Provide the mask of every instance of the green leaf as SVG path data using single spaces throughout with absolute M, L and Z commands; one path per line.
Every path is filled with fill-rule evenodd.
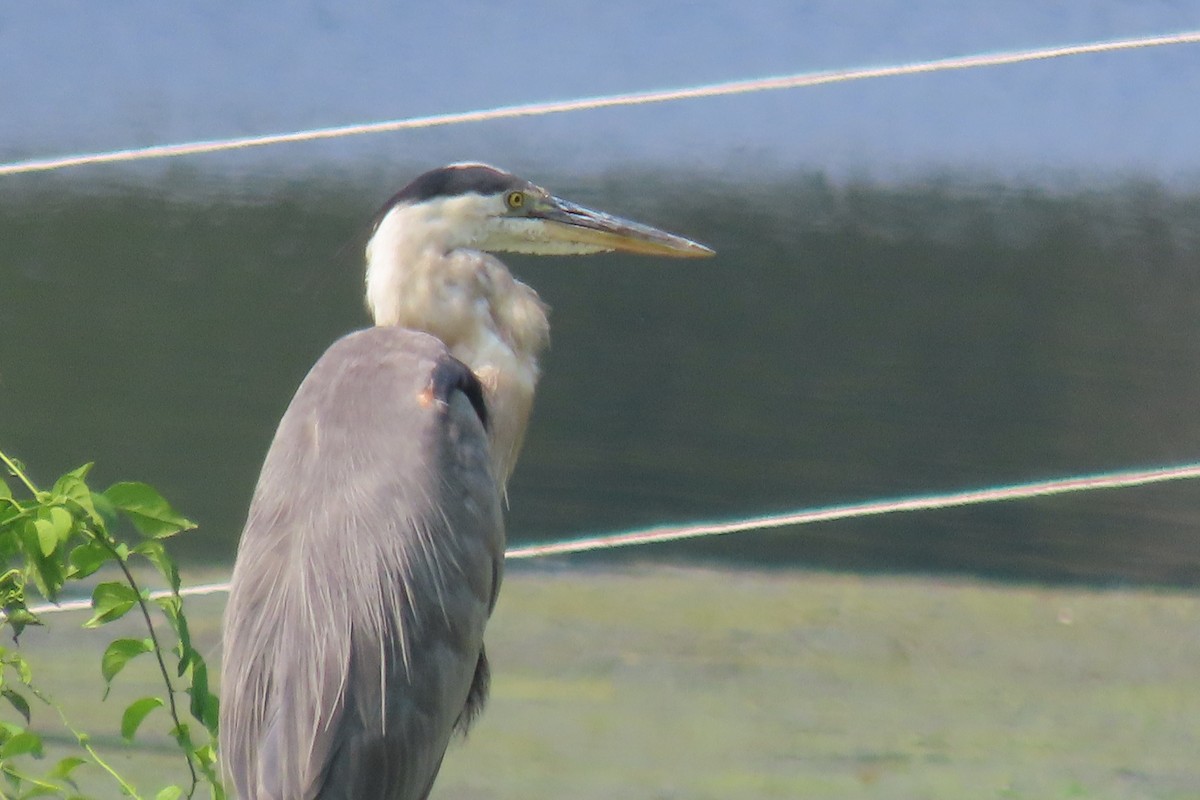
M 104 564 L 112 558 L 112 554 L 102 545 L 94 539 L 72 549 L 69 556 L 69 561 L 73 569 L 71 576 L 75 578 L 84 578 L 90 576 Z
M 156 794 L 155 800 L 177 800 L 183 795 L 183 791 L 181 787 L 172 785 L 165 787 Z
M 207 726 L 205 715 L 209 693 L 206 663 L 202 659 L 197 658 L 192 665 L 192 683 L 189 692 L 191 698 L 190 711 L 196 720 Z
M 143 535 L 153 538 L 164 538 L 185 530 L 196 528 L 195 524 L 176 512 L 158 492 L 147 484 L 136 482 L 115 483 L 102 494 L 128 517 Z
M 92 604 L 94 615 L 84 624 L 84 628 L 95 628 L 119 618 L 129 611 L 137 602 L 138 596 L 134 590 L 126 584 L 118 582 L 106 582 L 97 585 L 93 593 Z
M 199 747 L 194 750 L 194 754 L 197 760 L 202 766 L 206 767 L 214 765 L 217 760 L 217 755 L 213 742 L 207 744 Z
M 168 733 L 177 743 L 180 747 L 190 751 L 194 749 L 191 741 L 190 732 L 190 728 L 187 723 L 182 723 L 172 728 Z
M 112 680 L 127 664 L 133 657 L 153 651 L 153 643 L 150 638 L 144 639 L 117 639 L 109 644 L 102 657 L 101 671 L 106 684 L 111 684 Z
M 59 539 L 53 524 L 48 519 L 35 519 L 34 523 L 39 545 L 39 550 L 44 556 L 49 557 L 57 547 Z
M 64 477 L 71 477 L 81 479 L 85 479 L 90 472 L 94 465 L 94 462 L 88 462 L 64 474 Z
M 181 584 L 178 568 L 174 561 L 170 557 L 161 542 L 156 540 L 146 540 L 132 548 L 132 552 L 142 555 L 154 565 L 167 582 L 172 591 L 178 592 Z
M 69 539 L 72 532 L 75 527 L 75 519 L 68 509 L 61 506 L 53 506 L 48 511 L 49 519 L 58 537 L 59 544 L 64 543 Z
M 87 759 L 74 756 L 63 757 L 47 774 L 47 777 L 53 780 L 69 781 L 71 773 L 79 766 L 89 763 Z
M 87 515 L 96 522 L 100 521 L 92 500 L 92 494 L 84 479 L 84 477 L 91 468 L 91 464 L 87 464 L 62 476 L 55 484 L 52 490 L 55 495 L 63 501 L 68 501 L 80 506 Z
M 21 755 L 32 755 L 40 758 L 42 754 L 42 740 L 37 734 L 27 731 L 21 731 L 8 738 L 0 749 L 0 760 L 6 760 Z
M 5 687 L 0 689 L 0 693 L 23 717 L 28 725 L 31 720 L 31 716 L 30 705 L 24 696 L 10 688 Z
M 54 506 L 47 509 L 40 509 L 34 523 L 40 551 L 44 557 L 50 557 L 60 543 L 64 542 L 69 538 L 74 522 L 72 515 L 65 509 L 59 506 Z
M 121 736 L 132 743 L 138 729 L 148 714 L 154 710 L 164 705 L 164 701 L 158 697 L 146 697 L 135 701 L 126 708 L 122 716 L 121 729 Z
M 11 667 L 16 670 L 21 681 L 28 686 L 32 681 L 32 671 L 30 666 L 26 659 L 18 653 L 14 653 L 6 657 L 5 661 Z
M 18 503 L 10 497 L 6 498 L 0 497 L 0 533 L 6 537 L 10 535 L 12 531 L 11 527 L 13 519 L 20 516 L 22 510 Z
M 171 595 L 157 597 L 153 601 L 160 607 L 167 618 L 173 629 L 177 629 L 178 622 L 182 617 L 182 602 L 179 597 Z
M 117 526 L 118 519 L 118 512 L 117 508 L 104 494 L 97 492 L 91 492 L 92 507 L 96 510 L 98 518 L 102 521 L 102 525 L 96 523 L 106 531 Z
M 43 552 L 41 543 L 43 535 L 39 528 L 44 528 L 49 519 L 42 520 L 39 515 L 39 519 L 27 519 L 25 525 L 21 526 L 20 534 L 32 577 L 39 590 L 48 600 L 55 601 L 65 580 L 63 565 L 56 559 L 47 558 Z
M 11 490 L 6 481 L 0 478 L 0 499 L 11 499 L 13 496 Z
M 7 609 L 4 622 L 12 628 L 14 641 L 17 641 L 27 625 L 38 626 L 42 625 L 40 619 L 26 609 L 23 608 Z
M 36 524 L 36 520 L 27 516 L 22 525 L 17 526 L 19 535 L 23 544 L 26 554 L 32 557 L 36 554 L 40 555 L 41 551 L 39 541 L 39 533 Z
M 190 633 L 186 617 L 181 612 L 174 621 L 173 626 L 179 641 L 178 653 L 180 653 L 179 676 L 182 677 L 187 668 L 194 662 L 203 663 L 203 660 L 191 645 Z
M 210 693 L 206 699 L 204 705 L 204 709 L 201 721 L 205 726 L 209 734 L 215 739 L 218 735 L 219 721 L 219 698 L 217 694 Z

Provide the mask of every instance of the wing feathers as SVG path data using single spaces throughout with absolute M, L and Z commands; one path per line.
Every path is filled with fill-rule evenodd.
M 478 381 L 431 336 L 393 328 L 376 328 L 339 339 L 313 367 L 284 415 L 264 465 L 239 550 L 225 625 L 221 749 L 226 769 L 242 800 L 314 798 L 421 798 L 428 791 L 456 722 L 470 718 L 481 701 L 482 634 L 500 579 L 504 540 L 499 494 L 491 469 Z

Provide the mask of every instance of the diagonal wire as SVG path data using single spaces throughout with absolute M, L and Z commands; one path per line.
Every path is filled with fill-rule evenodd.
M 0 176 L 53 170 L 76 166 L 184 156 L 255 147 L 502 119 L 805 87 L 859 80 L 1004 65 L 1064 57 L 1170 45 L 1200 43 L 1200 30 L 1179 33 L 939 59 L 890 66 L 806 73 L 695 86 L 686 88 L 603 96 L 307 130 L 295 132 L 164 145 L 0 164 Z M 1200 463 L 1173 467 L 1100 474 L 935 495 L 925 495 L 811 509 L 728 521 L 665 526 L 514 548 L 505 554 L 510 560 L 576 553 L 900 512 L 945 508 L 1111 488 L 1120 488 L 1200 477 Z M 181 596 L 199 596 L 228 592 L 229 583 L 214 583 L 183 588 Z M 33 607 L 35 613 L 90 609 L 88 600 Z M 166 596 L 168 592 L 154 592 L 151 597 Z
M 1200 43 L 1200 30 L 1186 32 L 946 58 L 886 66 L 814 72 L 706 84 L 688 87 L 516 105 L 480 110 L 311 129 L 302 131 L 199 141 L 0 163 L 0 176 L 55 170 L 79 166 L 168 158 L 283 144 L 541 115 L 798 88 L 870 79 L 1006 65 L 1057 58 L 1163 46 Z
M 918 495 L 807 509 L 787 513 L 750 517 L 726 521 L 664 526 L 511 548 L 506 553 L 506 559 L 514 560 L 589 552 L 720 535 L 906 512 L 934 510 L 1109 489 L 1128 488 L 1165 482 L 1200 478 L 1200 462 L 1174 466 L 1102 473 L 937 494 Z M 92 603 L 88 599 L 57 604 L 45 604 L 29 609 L 36 614 L 90 609 Z M 228 592 L 231 584 L 224 582 L 184 587 L 179 593 L 183 596 L 204 596 Z M 151 592 L 151 599 L 170 595 L 167 591 Z
M 711 536 L 905 512 L 934 510 L 1105 489 L 1126 488 L 1169 481 L 1200 478 L 1200 462 L 1178 466 L 1097 474 L 940 494 L 912 496 L 808 509 L 792 512 L 719 522 L 659 526 L 638 530 L 514 548 L 505 553 L 508 560 L 585 552 Z

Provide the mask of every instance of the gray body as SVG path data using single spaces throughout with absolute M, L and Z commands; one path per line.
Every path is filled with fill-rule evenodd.
M 505 541 L 498 486 L 491 472 L 482 396 L 474 376 L 433 336 L 393 327 L 380 327 L 348 335 L 331 346 L 302 383 L 281 422 L 263 468 L 240 545 L 226 617 L 221 758 L 242 800 L 329 798 L 426 798 L 455 727 L 464 727 L 483 701 L 487 678 L 482 632 L 499 590 Z

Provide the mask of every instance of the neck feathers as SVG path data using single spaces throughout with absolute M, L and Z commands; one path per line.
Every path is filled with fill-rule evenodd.
M 472 241 L 455 236 L 455 231 L 469 229 L 470 225 L 455 225 L 443 215 L 436 219 L 420 206 L 393 208 L 380 223 L 367 248 L 367 303 L 377 325 L 394 325 L 427 332 L 442 340 L 454 356 L 465 363 L 483 382 L 493 423 L 491 429 L 494 474 L 502 483 L 508 479 L 519 452 L 539 373 L 537 359 L 548 342 L 547 309 L 532 289 L 514 278 L 500 260 L 471 248 Z

